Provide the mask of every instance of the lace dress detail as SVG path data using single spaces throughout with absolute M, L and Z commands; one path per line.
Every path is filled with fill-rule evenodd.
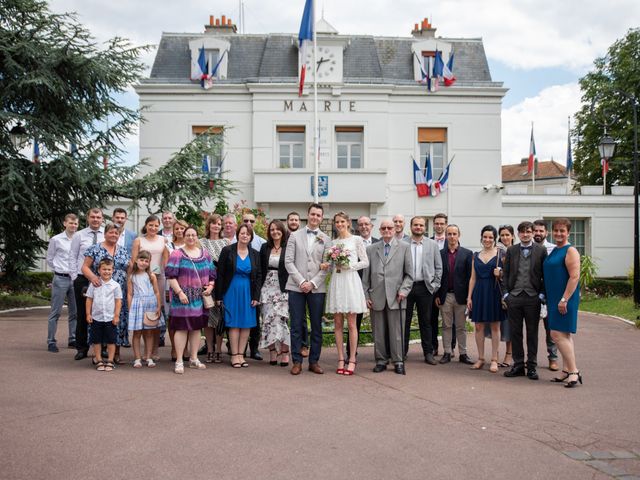
M 369 266 L 368 258 L 366 253 L 366 249 L 360 236 L 352 236 L 345 239 L 335 239 L 330 243 L 325 251 L 326 252 L 332 247 L 341 244 L 350 251 L 348 267 L 342 266 L 340 268 L 341 272 L 337 272 L 333 264 L 330 270 L 331 274 L 327 296 L 326 305 L 326 312 L 331 313 L 363 313 L 367 311 L 367 307 L 361 280 L 358 271 Z

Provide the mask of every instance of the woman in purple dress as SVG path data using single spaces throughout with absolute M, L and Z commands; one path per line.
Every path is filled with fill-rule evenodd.
M 200 330 L 207 326 L 209 314 L 203 303 L 202 295 L 210 295 L 213 290 L 216 272 L 211 258 L 205 249 L 201 248 L 198 239 L 198 234 L 195 228 L 191 226 L 184 231 L 184 246 L 173 251 L 165 268 L 165 274 L 169 281 L 173 293 L 171 302 L 170 315 L 171 326 L 175 331 L 174 338 L 177 358 L 174 371 L 178 374 L 184 373 L 183 357 L 185 346 L 188 339 L 190 348 L 190 356 L 189 367 L 197 369 L 207 368 L 197 357 L 200 341 Z

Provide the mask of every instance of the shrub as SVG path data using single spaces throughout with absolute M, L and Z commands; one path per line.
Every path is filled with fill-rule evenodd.
M 618 279 L 608 278 L 595 278 L 588 288 L 588 291 L 593 293 L 598 296 L 632 296 L 632 287 L 625 278 Z

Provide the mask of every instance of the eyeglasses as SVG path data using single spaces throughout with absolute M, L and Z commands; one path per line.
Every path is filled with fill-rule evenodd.
M 252 224 L 256 223 L 256 221 L 254 218 L 253 220 L 249 219 L 244 219 L 244 223 L 252 223 Z
M 498 229 L 509 228 L 513 228 L 512 226 L 508 224 L 503 224 L 505 225 L 499 225 Z
M 386 230 L 394 230 L 394 227 L 388 226 L 381 226 L 380 229 L 381 231 Z

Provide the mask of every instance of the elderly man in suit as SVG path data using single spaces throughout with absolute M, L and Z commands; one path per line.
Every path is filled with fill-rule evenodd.
M 467 364 L 473 364 L 466 351 L 466 300 L 468 296 L 469 283 L 472 269 L 472 252 L 460 245 L 460 230 L 457 225 L 451 224 L 446 227 L 447 245 L 440 251 L 442 260 L 443 272 L 441 286 L 436 299 L 436 303 L 441 310 L 443 318 L 443 341 L 444 353 L 439 363 L 443 364 L 451 362 L 452 354 L 452 332 L 455 327 L 459 353 L 459 362 Z
M 394 222 L 388 219 L 381 221 L 380 230 L 382 240 L 366 248 L 370 266 L 364 271 L 362 280 L 367 304 L 371 311 L 371 321 L 373 330 L 376 365 L 373 370 L 376 374 L 385 370 L 390 359 L 395 365 L 395 373 L 406 375 L 403 358 L 404 348 L 404 324 L 406 300 L 413 283 L 413 268 L 410 248 L 408 243 L 394 239 Z M 389 346 L 387 349 L 387 337 Z
M 410 330 L 414 307 L 417 306 L 418 320 L 422 348 L 425 362 L 431 365 L 437 365 L 433 354 L 431 312 L 433 296 L 439 289 L 442 275 L 442 263 L 440 251 L 436 242 L 424 236 L 426 228 L 426 217 L 416 216 L 410 220 L 410 227 L 412 234 L 410 241 L 410 246 L 414 270 L 413 275 L 413 286 L 407 298 L 404 344 L 404 357 L 408 354 Z
M 538 332 L 540 316 L 541 302 L 544 298 L 543 264 L 548 252 L 545 247 L 533 241 L 533 223 L 526 221 L 520 223 L 517 228 L 520 243 L 508 248 L 505 257 L 503 275 L 503 289 L 507 306 L 507 313 L 510 327 L 514 362 L 511 369 L 505 372 L 503 376 L 510 377 L 525 376 L 525 366 L 523 340 L 523 319 L 526 326 L 527 344 L 526 376 L 532 380 L 538 380 L 537 367 Z
M 291 345 L 293 364 L 291 371 L 291 375 L 299 375 L 302 370 L 303 358 L 301 354 L 303 325 L 306 321 L 305 311 L 308 306 L 311 325 L 309 361 L 309 370 L 317 374 L 325 373 L 318 364 L 322 345 L 322 315 L 324 306 L 326 290 L 325 282 L 326 270 L 321 270 L 319 265 L 323 262 L 324 250 L 330 242 L 330 238 L 318 229 L 323 217 L 323 206 L 313 203 L 308 209 L 307 226 L 298 230 L 290 235 L 285 254 L 285 267 L 289 275 L 286 287 L 288 295 L 290 319 Z

